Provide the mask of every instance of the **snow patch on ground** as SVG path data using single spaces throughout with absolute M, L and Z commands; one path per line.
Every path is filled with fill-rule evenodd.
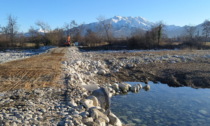
M 3 63 L 15 60 L 22 59 L 30 57 L 34 55 L 37 55 L 43 53 L 47 50 L 55 47 L 51 46 L 45 46 L 43 47 L 38 48 L 40 49 L 36 49 L 20 50 L 10 50 L 0 51 L 0 63 Z
M 170 51 L 179 50 L 177 49 L 172 49 L 174 50 L 170 49 L 163 49 L 159 50 L 105 50 L 93 51 L 89 51 L 92 52 L 105 53 L 121 53 L 125 52 L 128 53 L 141 52 L 157 52 L 166 51 Z M 84 52 L 86 52 L 85 50 Z M 89 52 L 88 50 L 87 52 Z

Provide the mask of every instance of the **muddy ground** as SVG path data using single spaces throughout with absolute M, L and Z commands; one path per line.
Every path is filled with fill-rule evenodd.
M 118 80 L 125 81 L 138 81 L 149 82 L 147 81 L 159 82 L 167 84 L 174 87 L 187 86 L 195 88 L 210 88 L 210 60 L 199 60 L 199 61 L 183 63 L 172 64 L 166 63 L 147 64 L 143 64 L 131 69 L 125 69 L 118 73 L 114 74 L 114 76 L 117 76 Z

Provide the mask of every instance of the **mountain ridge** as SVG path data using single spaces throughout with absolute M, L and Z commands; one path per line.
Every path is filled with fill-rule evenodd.
M 111 24 L 112 28 L 111 32 L 115 38 L 116 37 L 119 38 L 124 37 L 128 37 L 132 36 L 132 34 L 136 31 L 140 30 L 147 31 L 151 29 L 151 28 L 157 24 L 158 23 L 151 22 L 144 18 L 139 16 L 138 17 L 134 17 L 128 16 L 129 17 L 119 16 L 114 16 L 114 17 L 107 19 L 103 20 L 104 22 L 109 23 Z M 164 33 L 170 38 L 180 36 L 184 34 L 185 29 L 184 27 L 186 26 L 169 25 L 165 25 L 164 29 Z M 84 30 L 88 30 L 88 29 L 94 32 L 98 32 L 97 29 L 98 26 L 99 28 L 99 22 L 93 22 L 91 23 L 82 25 L 85 26 Z M 85 33 L 85 31 L 82 32 Z

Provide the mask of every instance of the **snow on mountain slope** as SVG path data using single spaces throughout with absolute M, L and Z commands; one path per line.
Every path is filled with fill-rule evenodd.
M 114 16 L 113 18 L 107 19 L 103 21 L 107 23 L 107 24 L 111 24 L 112 28 L 111 32 L 114 37 L 118 38 L 127 37 L 131 36 L 134 32 L 139 30 L 140 29 L 144 31 L 146 31 L 150 30 L 154 25 L 155 27 L 155 23 L 148 21 L 145 19 L 141 17 L 130 17 Z M 168 37 L 174 37 L 182 35 L 183 31 L 184 33 L 184 28 L 179 26 L 171 25 L 166 25 L 165 28 L 165 33 L 166 33 Z M 84 28 L 83 34 L 85 34 L 88 29 L 98 33 L 98 32 L 100 28 L 100 24 L 99 22 L 96 22 L 92 23 L 83 25 L 84 27 Z
M 154 23 L 148 21 L 143 18 L 139 17 L 126 17 L 116 16 L 114 17 L 107 20 L 107 21 L 111 23 L 113 27 L 114 28 L 118 28 L 118 29 L 122 27 L 126 27 L 130 28 L 134 27 L 135 28 L 140 28 L 146 30 L 150 29 L 153 24 L 154 26 Z
M 114 38 L 121 38 L 130 37 L 134 33 L 141 30 L 143 31 L 147 31 L 151 29 L 152 27 L 156 25 L 156 23 L 152 22 L 149 21 L 141 17 L 133 17 L 129 16 L 129 17 L 118 16 L 114 16 L 114 17 L 104 20 L 105 23 L 110 24 L 111 24 L 112 28 L 111 27 L 111 32 Z M 170 38 L 180 36 L 184 34 L 185 30 L 185 26 L 183 27 L 172 25 L 165 25 L 164 29 L 164 33 Z M 95 32 L 100 35 L 101 34 L 103 34 L 101 28 L 101 26 L 99 22 L 95 22 L 88 24 L 84 24 L 78 27 L 82 28 L 82 35 L 85 35 L 89 29 L 94 32 Z M 37 29 L 38 32 L 42 34 L 44 33 L 42 29 Z M 196 28 L 198 27 L 198 28 L 201 34 L 201 29 L 199 25 L 197 25 Z M 24 35 L 29 36 L 31 35 L 26 33 L 26 34 Z

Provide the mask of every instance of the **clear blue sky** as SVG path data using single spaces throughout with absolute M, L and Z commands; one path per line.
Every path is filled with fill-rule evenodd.
M 172 24 L 181 26 L 186 25 L 196 25 L 202 23 L 206 19 L 210 19 L 210 0 L 0 0 L 0 25 L 2 26 L 6 25 L 8 15 L 12 15 L 17 17 L 17 21 L 19 26 L 19 31 L 27 31 L 31 26 L 35 26 L 35 22 L 39 21 L 43 21 L 49 24 L 52 29 L 63 26 L 65 22 L 69 22 L 72 20 L 74 20 L 80 24 L 83 23 L 89 23 L 97 21 L 96 18 L 100 16 L 105 16 L 106 18 L 110 18 L 117 15 L 122 16 L 134 16 L 132 17 L 140 16 L 150 21 L 155 22 L 162 21 L 167 24 Z

